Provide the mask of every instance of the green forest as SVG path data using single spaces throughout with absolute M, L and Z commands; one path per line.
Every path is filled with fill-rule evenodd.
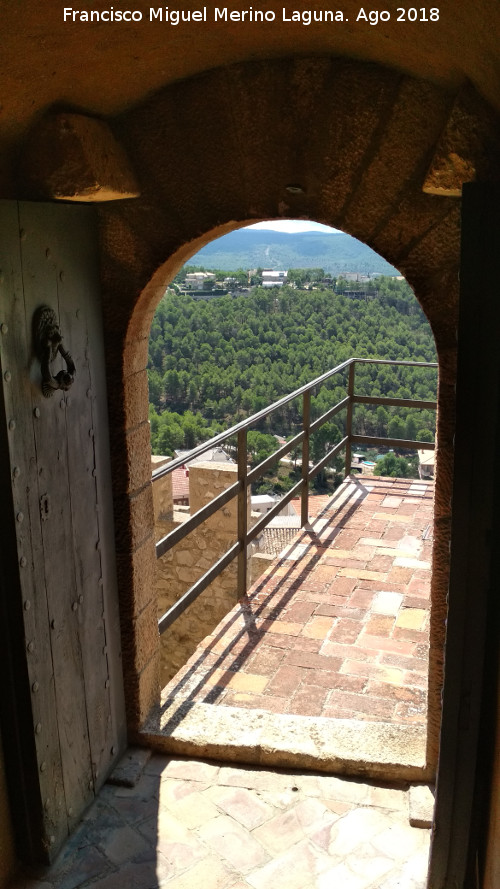
M 378 277 L 371 282 L 369 298 L 350 296 L 343 280 L 323 286 L 269 288 L 253 287 L 249 292 L 203 300 L 169 289 L 160 302 L 152 324 L 149 347 L 150 420 L 153 454 L 172 454 L 176 448 L 190 448 L 252 414 L 353 356 L 431 362 L 436 360 L 434 340 L 428 324 L 407 282 L 391 277 Z M 417 368 L 395 368 L 370 365 L 356 369 L 356 394 L 429 400 L 436 398 L 436 370 Z M 435 411 L 356 405 L 354 413 L 354 433 L 433 441 L 435 430 Z M 272 446 L 271 434 L 287 438 L 300 429 L 301 405 L 300 397 L 261 423 L 249 440 L 250 452 L 262 459 Z M 346 395 L 346 373 L 323 385 L 312 398 L 311 409 L 313 420 Z M 312 450 L 317 459 L 343 435 L 343 417 L 341 413 L 315 433 Z

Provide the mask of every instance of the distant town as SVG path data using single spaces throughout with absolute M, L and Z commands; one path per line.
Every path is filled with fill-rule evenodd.
M 297 289 L 313 289 L 318 287 L 332 289 L 338 294 L 344 294 L 354 299 L 372 299 L 378 296 L 377 278 L 381 277 L 381 273 L 365 274 L 357 272 L 349 272 L 336 276 L 327 273 L 322 269 L 297 269 L 283 270 L 260 268 L 241 270 L 228 274 L 224 271 L 190 270 L 187 265 L 176 277 L 170 287 L 175 291 L 190 294 L 195 299 L 209 299 L 230 294 L 242 294 L 257 286 L 269 288 L 287 285 Z M 403 276 L 394 276 L 395 280 L 403 281 Z

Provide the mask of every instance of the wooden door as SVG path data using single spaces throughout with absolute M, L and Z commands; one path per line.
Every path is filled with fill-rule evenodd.
M 500 486 L 495 468 L 500 442 L 500 353 L 499 348 L 500 308 L 496 281 L 500 241 L 500 188 L 494 184 L 466 183 L 462 195 L 462 236 L 456 396 L 456 418 L 448 609 L 442 717 L 435 814 L 428 884 L 429 889 L 491 886 L 485 876 L 485 867 L 500 867 L 493 841 L 489 862 L 485 861 L 488 831 L 494 830 L 498 809 L 498 787 L 490 787 L 495 746 L 498 693 L 500 602 L 499 578 Z
M 103 783 L 125 744 L 125 722 L 111 496 L 106 394 L 95 214 L 91 207 L 0 202 L 0 329 L 2 388 L 1 416 L 3 451 L 0 470 L 3 505 L 1 531 L 5 546 L 0 571 L 2 606 L 4 678 L 9 726 L 3 729 L 7 760 L 12 764 L 11 797 L 19 838 L 28 859 L 51 859 Z M 34 344 L 33 320 L 42 305 L 54 310 L 65 346 L 77 367 L 71 388 L 43 396 L 41 366 Z M 66 366 L 61 354 L 50 368 L 54 376 Z

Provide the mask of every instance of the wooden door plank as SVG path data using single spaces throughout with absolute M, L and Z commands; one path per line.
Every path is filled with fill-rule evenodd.
M 101 547 L 100 551 L 102 584 L 101 588 L 106 640 L 108 673 L 110 684 L 110 709 L 112 733 L 112 745 L 115 749 L 114 760 L 118 759 L 126 748 L 127 736 L 121 645 L 121 635 L 115 549 L 115 539 L 111 482 L 111 466 L 109 442 L 108 397 L 106 382 L 105 349 L 101 308 L 100 303 L 94 312 L 87 314 L 88 349 L 91 373 L 90 387 L 91 395 L 90 400 L 94 433 L 93 441 L 96 472 L 95 480 L 98 509 L 97 514 Z M 85 264 L 90 267 L 90 255 Z M 95 276 L 97 282 L 98 272 L 96 267 Z M 96 283 L 95 293 L 100 292 Z M 82 299 L 86 298 L 82 292 Z
M 57 391 L 51 399 L 39 397 L 39 416 L 34 426 L 38 476 L 38 499 L 47 503 L 46 520 L 40 522 L 44 559 L 44 570 L 47 596 L 61 758 L 67 810 L 71 822 L 80 816 L 93 797 L 93 779 L 85 697 L 81 643 L 78 622 L 78 591 L 73 550 L 74 537 L 72 524 L 71 495 L 64 393 Z M 60 245 L 68 236 L 61 213 L 55 226 L 50 226 L 46 206 L 23 204 L 20 209 L 22 267 L 27 327 L 39 305 L 48 304 L 59 316 L 59 275 L 55 258 Z M 33 360 L 32 379 L 38 384 L 40 378 L 38 361 Z
M 17 545 L 16 570 L 22 600 L 19 604 L 24 628 L 24 648 L 26 653 L 27 687 L 17 692 L 25 697 L 25 708 L 30 711 L 30 727 L 36 750 L 36 769 L 38 785 L 31 781 L 25 816 L 26 821 L 34 821 L 39 835 L 32 840 L 33 856 L 58 847 L 68 834 L 57 721 L 46 589 L 44 579 L 44 561 L 39 514 L 37 465 L 33 421 L 39 398 L 39 391 L 30 380 L 31 337 L 27 334 L 20 252 L 18 206 L 13 202 L 0 202 L 0 250 L 2 322 L 5 332 L 1 334 L 3 395 L 9 442 L 8 467 L 11 483 L 13 510 L 11 520 L 16 530 Z M 11 725 L 3 737 L 8 738 L 12 729 Z
M 21 780 L 29 776 L 29 787 L 23 788 L 23 846 L 32 860 L 51 860 L 126 746 L 126 732 L 110 479 L 109 443 L 95 220 L 92 208 L 7 202 L 0 203 L 0 268 L 1 319 L 10 336 L 0 335 L 2 378 L 0 410 L 4 414 L 0 442 L 6 457 L 0 471 L 0 490 L 6 492 L 0 525 L 9 541 L 9 581 L 5 582 L 5 560 L 0 558 L 0 615 L 7 613 L 18 660 L 8 664 L 11 676 L 16 675 L 16 694 L 10 697 L 23 756 L 14 756 Z M 51 305 L 59 319 L 65 347 L 72 352 L 77 368 L 75 383 L 68 393 L 57 390 L 49 400 L 42 394 L 40 365 L 33 348 L 32 319 L 40 305 Z M 19 687 L 23 686 L 21 716 L 15 714 Z M 4 609 L 7 593 L 16 594 Z
M 104 571 L 103 551 L 114 542 L 113 529 L 108 520 L 112 515 L 111 504 L 99 502 L 97 481 L 103 474 L 95 439 L 103 433 L 99 428 L 101 403 L 106 406 L 105 378 L 96 363 L 95 352 L 102 348 L 102 338 L 96 337 L 100 312 L 95 225 L 90 226 L 88 216 L 94 221 L 94 214 L 86 208 L 68 208 L 68 223 L 79 246 L 77 263 L 68 250 L 57 257 L 60 270 L 59 299 L 61 327 L 77 368 L 75 382 L 67 396 L 65 414 L 68 445 L 68 466 L 71 482 L 71 507 L 78 600 L 78 612 L 86 699 L 89 704 L 87 714 L 94 778 L 97 788 L 104 781 L 118 755 L 123 749 L 123 733 L 119 738 L 112 697 L 124 692 L 121 674 L 117 679 L 109 669 L 116 656 L 114 651 L 109 652 L 109 637 L 117 633 L 119 625 L 118 619 L 107 620 L 107 603 L 111 581 L 109 573 Z M 116 587 L 111 597 L 116 607 L 117 593 Z

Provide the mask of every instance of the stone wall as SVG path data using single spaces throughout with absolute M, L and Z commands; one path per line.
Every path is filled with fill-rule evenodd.
M 237 540 L 237 499 L 235 498 L 210 517 L 156 563 L 155 588 L 158 600 L 158 617 L 166 612 Z M 165 685 L 186 662 L 202 639 L 211 632 L 234 605 L 237 599 L 237 559 L 235 559 L 187 609 L 161 637 L 161 685 Z M 158 540 L 201 508 L 237 480 L 236 465 L 209 461 L 194 464 L 189 470 L 190 511 L 174 508 L 172 498 L 171 476 L 166 476 L 153 484 L 155 508 L 155 535 Z
M 274 556 L 264 552 L 255 552 L 252 556 L 249 567 L 250 573 L 250 582 L 251 584 L 255 583 L 262 574 L 269 568 L 275 557 Z

